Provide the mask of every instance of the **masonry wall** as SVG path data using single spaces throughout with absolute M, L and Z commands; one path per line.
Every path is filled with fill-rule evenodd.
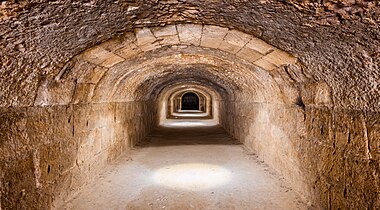
M 299 141 L 305 135 L 304 114 L 302 108 L 295 106 L 288 106 L 281 104 L 271 104 L 252 102 L 227 101 L 224 106 L 229 114 L 222 118 L 221 123 L 226 130 L 239 141 L 243 143 L 246 147 L 257 155 L 287 180 L 295 190 L 299 192 L 306 197 L 310 197 L 306 184 L 306 179 L 303 175 L 300 161 L 298 157 L 298 147 Z
M 302 161 L 302 165 L 310 173 L 306 174 L 310 181 L 308 184 L 315 197 L 316 201 L 322 204 L 322 208 L 327 209 L 379 209 L 380 203 L 380 113 L 376 112 L 366 112 L 354 110 L 335 109 L 331 109 L 324 107 L 306 107 L 305 116 L 305 122 L 307 130 L 307 136 L 299 142 L 300 151 L 299 156 Z
M 107 164 L 133 145 L 147 134 L 151 128 L 154 112 L 150 109 L 151 102 L 127 102 L 123 103 L 82 104 L 63 106 L 16 108 L 0 108 L 0 160 L 0 190 L 0 209 L 47 209 L 53 205 L 57 205 L 74 195 L 81 187 L 95 178 Z
M 375 112 L 369 112 L 335 109 L 322 106 L 307 106 L 303 108 L 295 105 L 291 106 L 228 101 L 223 105 L 230 115 L 222 116 L 221 122 L 228 132 L 244 144 L 249 149 L 257 155 L 281 175 L 299 192 L 311 200 L 312 208 L 323 209 L 378 209 L 380 204 L 380 114 Z

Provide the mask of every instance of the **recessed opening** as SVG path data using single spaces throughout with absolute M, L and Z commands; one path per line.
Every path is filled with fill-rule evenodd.
M 181 110 L 199 110 L 199 98 L 196 94 L 192 92 L 188 92 L 183 95 L 181 99 Z

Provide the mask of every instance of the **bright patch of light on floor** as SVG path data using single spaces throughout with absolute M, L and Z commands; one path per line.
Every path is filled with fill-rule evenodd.
M 169 166 L 161 168 L 156 171 L 153 176 L 154 181 L 158 184 L 166 186 L 171 188 L 189 190 L 194 191 L 198 191 L 211 188 L 217 187 L 225 184 L 229 182 L 231 178 L 231 172 L 225 168 L 216 165 L 196 163 L 189 164 L 182 164 Z
M 214 120 L 187 120 L 179 119 L 177 120 L 167 120 L 159 125 L 167 127 L 195 127 L 214 126 L 219 124 Z

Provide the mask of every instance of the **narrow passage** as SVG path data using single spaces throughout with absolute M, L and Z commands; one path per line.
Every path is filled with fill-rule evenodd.
M 292 209 L 307 209 L 306 205 L 299 196 L 278 176 L 264 163 L 225 133 L 223 129 L 217 126 L 191 127 L 158 127 L 147 140 L 133 150 L 129 151 L 108 167 L 98 180 L 87 186 L 76 197 L 66 204 L 62 209 L 200 209 Z

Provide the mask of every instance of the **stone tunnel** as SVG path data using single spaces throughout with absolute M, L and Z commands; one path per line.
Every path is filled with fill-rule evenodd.
M 0 1 L 0 209 L 272 209 L 380 209 L 380 4 L 376 1 L 272 1 L 172 0 L 162 1 L 122 0 L 54 1 L 38 0 L 12 1 Z

